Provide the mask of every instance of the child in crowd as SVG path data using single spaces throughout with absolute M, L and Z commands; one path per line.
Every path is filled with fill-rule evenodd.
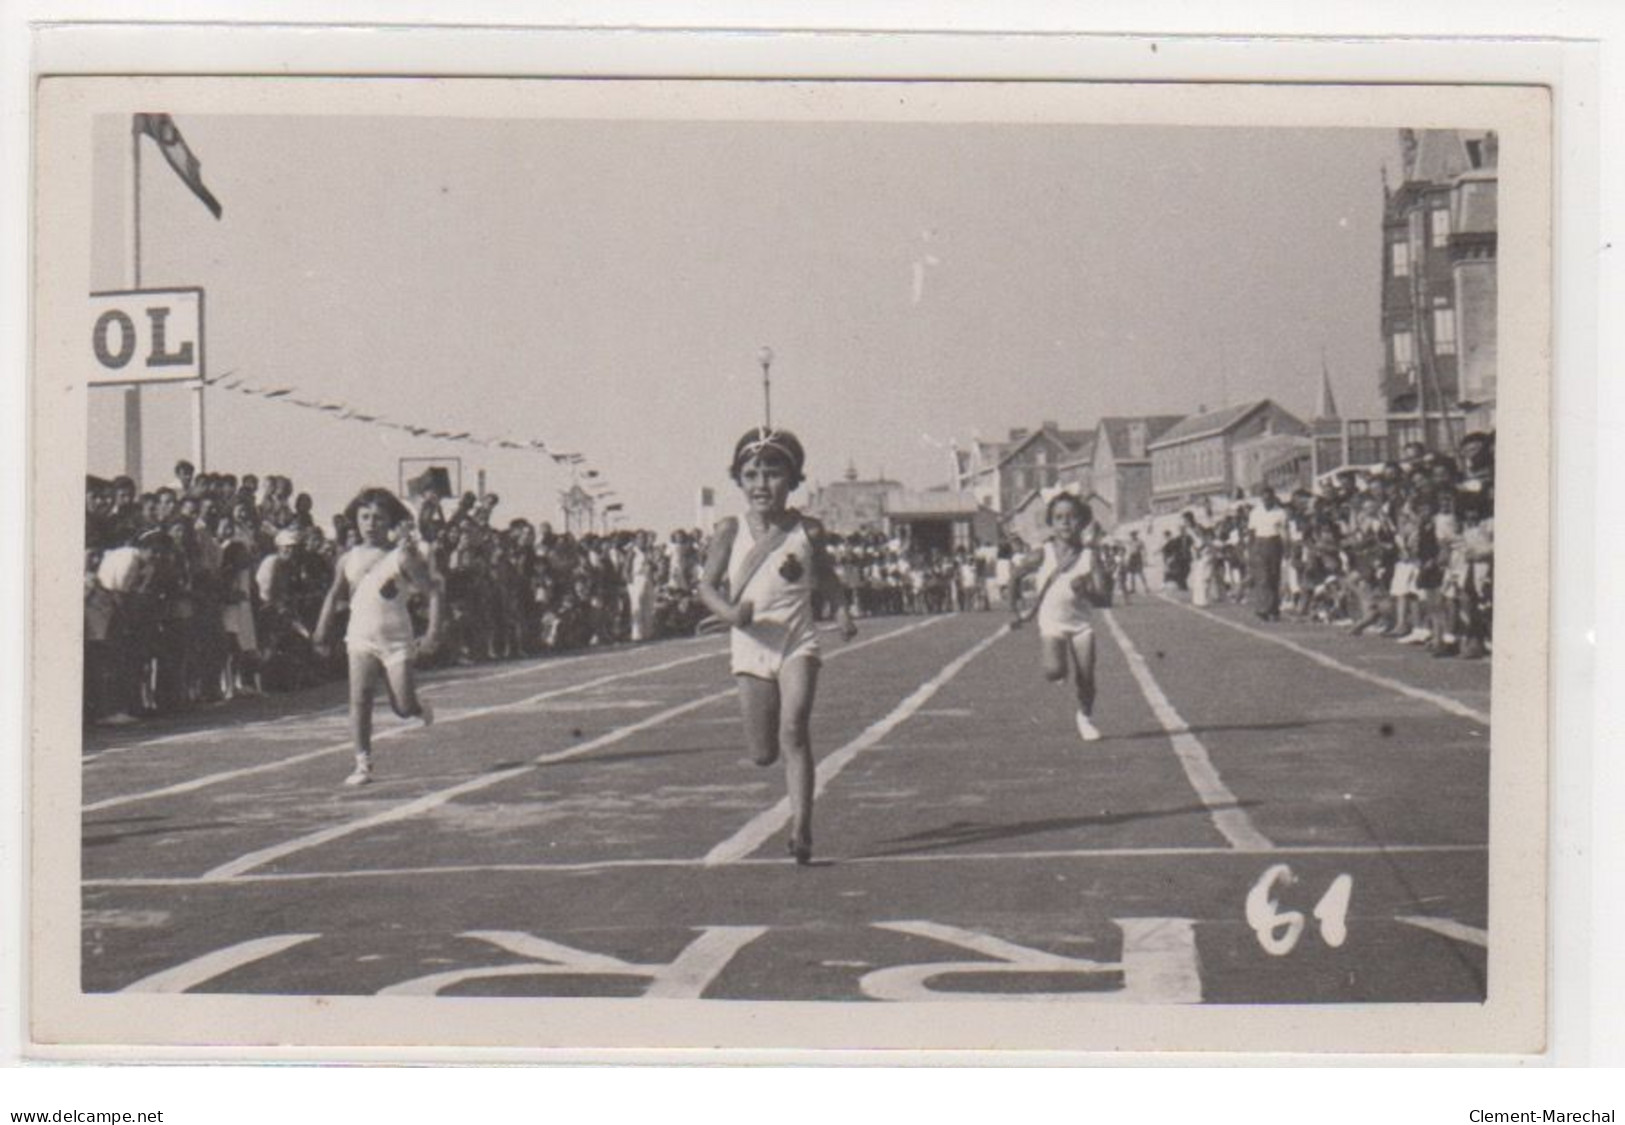
M 387 691 L 393 711 L 402 718 L 415 718 L 427 728 L 435 717 L 429 704 L 418 696 L 412 662 L 416 653 L 431 654 L 440 637 L 441 599 L 439 585 L 413 534 L 408 510 L 389 490 L 368 487 L 357 496 L 346 511 L 347 523 L 356 529 L 361 541 L 338 560 L 333 582 L 324 600 L 314 635 L 319 654 L 327 655 L 327 636 L 340 601 L 348 599 L 350 615 L 345 641 L 348 657 L 350 692 L 350 722 L 355 749 L 355 769 L 344 782 L 350 786 L 364 785 L 372 780 L 371 737 L 373 699 L 381 683 Z M 427 631 L 420 644 L 416 643 L 407 601 L 414 592 L 426 594 L 429 610 Z
M 1097 579 L 1096 552 L 1085 532 L 1092 522 L 1092 508 L 1079 496 L 1063 491 L 1049 499 L 1045 519 L 1052 532 L 1040 551 L 1027 555 L 1016 564 L 1006 593 L 1016 627 L 1035 617 L 1038 624 L 1044 678 L 1056 683 L 1071 676 L 1077 701 L 1075 723 L 1079 736 L 1087 743 L 1103 737 L 1092 721 L 1095 698 L 1095 646 L 1091 615 Z M 1036 569 L 1038 590 L 1031 613 L 1018 611 L 1021 580 Z
M 822 525 L 787 506 L 789 495 L 802 481 L 806 453 L 791 432 L 763 427 L 747 432 L 736 444 L 729 472 L 747 502 L 746 517 L 722 519 L 713 537 L 698 590 L 708 609 L 731 628 L 732 670 L 738 684 L 747 742 L 757 765 L 766 767 L 783 755 L 792 819 L 788 848 L 798 865 L 811 861 L 811 824 L 815 771 L 810 740 L 810 722 L 821 661 L 813 605 L 815 591 L 835 607 L 842 637 L 849 640 L 857 632 L 838 578 L 821 544 Z

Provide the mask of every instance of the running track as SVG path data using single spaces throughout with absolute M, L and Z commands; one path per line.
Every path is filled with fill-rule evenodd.
M 1108 738 L 1085 747 L 1072 732 L 1068 689 L 1043 682 L 1031 631 L 1008 632 L 1003 614 L 867 620 L 850 646 L 831 638 L 813 726 L 820 785 L 813 868 L 798 869 L 784 857 L 783 774 L 745 761 L 722 637 L 676 641 L 428 676 L 440 721 L 426 733 L 380 714 L 376 785 L 349 791 L 342 686 L 208 712 L 173 725 L 88 733 L 83 766 L 82 984 L 85 991 L 331 995 L 564 996 L 863 1001 L 988 998 L 1174 1003 L 1478 1001 L 1485 995 L 1489 668 L 1315 625 L 1262 626 L 1235 606 L 1203 611 L 1155 595 L 1101 615 L 1098 723 Z

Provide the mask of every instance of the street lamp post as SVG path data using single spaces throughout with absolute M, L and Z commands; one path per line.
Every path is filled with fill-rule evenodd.
M 765 421 L 767 429 L 772 430 L 771 420 L 770 370 L 774 355 L 772 348 L 768 346 L 764 346 L 759 349 L 757 358 L 763 374 Z

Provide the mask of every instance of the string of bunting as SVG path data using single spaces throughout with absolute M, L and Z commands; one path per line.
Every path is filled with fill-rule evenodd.
M 583 464 L 587 458 L 581 453 L 554 451 L 541 439 L 518 440 L 506 437 L 487 437 L 468 431 L 457 431 L 396 421 L 379 414 L 355 408 L 343 403 L 311 400 L 301 396 L 297 388 L 287 387 L 268 388 L 256 386 L 229 371 L 204 382 L 212 387 L 320 413 L 339 420 L 356 422 L 400 431 L 416 438 L 477 445 L 482 447 L 542 453 L 551 457 L 555 463 L 576 466 Z M 597 478 L 597 470 L 587 470 L 587 476 Z

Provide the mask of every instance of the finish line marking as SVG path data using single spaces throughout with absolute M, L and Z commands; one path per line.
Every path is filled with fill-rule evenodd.
M 1226 618 L 1206 610 L 1191 606 L 1160 592 L 1156 595 L 1170 604 L 1234 630 L 1291 650 L 1327 668 L 1338 671 L 1360 680 L 1435 706 L 1451 714 L 1470 719 L 1488 727 L 1491 721 L 1490 716 L 1450 697 L 1423 689 L 1349 665 L 1291 640 Z
M 420 815 L 468 793 L 477 792 L 534 771 L 541 766 L 575 758 L 620 741 L 642 731 L 736 694 L 735 686 L 681 703 L 573 747 L 540 755 L 527 764 L 479 776 L 369 816 L 336 825 L 246 855 L 205 872 L 200 881 L 214 882 L 234 877 L 286 857 L 368 829 Z M 849 653 L 919 630 L 942 619 L 939 615 L 840 649 L 825 659 Z M 512 708 L 552 696 L 641 673 L 614 674 L 573 688 L 561 689 L 517 702 L 484 709 L 483 713 Z M 720 654 L 708 653 L 668 663 L 669 668 Z M 465 712 L 463 718 L 477 712 Z
M 1157 719 L 1169 736 L 1174 750 L 1190 784 L 1209 811 L 1216 828 L 1238 851 L 1267 851 L 1273 849 L 1273 843 L 1257 829 L 1218 774 L 1205 747 L 1189 728 L 1157 683 L 1145 660 L 1108 609 L 1099 612 L 1126 658 L 1131 672 Z
M 332 871 L 257 873 L 207 881 L 218 886 L 340 880 L 515 874 L 524 875 L 572 874 L 620 870 L 685 869 L 701 870 L 711 867 L 702 858 L 680 857 L 527 864 L 460 865 Z M 1109 859 L 1206 858 L 1241 859 L 1247 854 L 1227 846 L 1077 849 L 1028 852 L 950 853 L 830 857 L 841 866 L 953 863 L 998 863 Z M 1455 855 L 1487 852 L 1487 845 L 1460 844 L 1418 845 L 1278 845 L 1271 850 L 1271 857 L 1315 856 L 1361 858 L 1391 855 Z M 86 889 L 193 888 L 205 881 L 197 876 L 177 877 L 117 877 L 82 880 Z M 782 868 L 783 860 L 776 858 L 742 859 L 736 866 Z M 1400 918 L 1412 924 L 1421 924 L 1410 918 Z

